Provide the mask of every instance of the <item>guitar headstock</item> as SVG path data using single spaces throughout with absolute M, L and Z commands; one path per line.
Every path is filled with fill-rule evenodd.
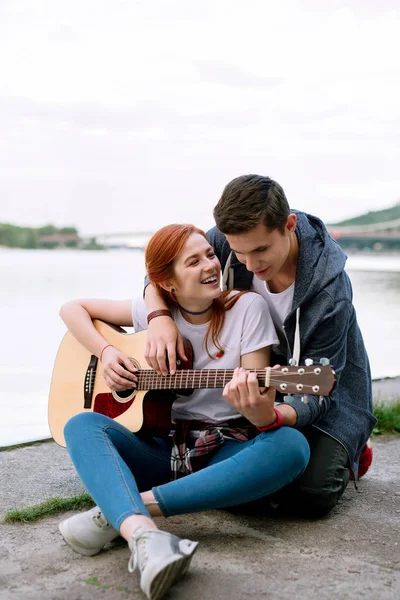
M 334 369 L 329 365 L 305 365 L 303 366 L 285 366 L 270 370 L 269 382 L 269 386 L 284 394 L 305 394 L 323 396 L 329 396 L 336 384 L 336 375 Z

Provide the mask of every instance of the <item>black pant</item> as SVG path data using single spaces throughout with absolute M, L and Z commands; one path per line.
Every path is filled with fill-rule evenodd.
M 349 481 L 350 471 L 348 454 L 342 445 L 334 439 L 323 432 L 313 427 L 308 427 L 302 431 L 309 443 L 311 452 L 309 462 L 303 474 L 296 480 L 278 492 L 274 499 L 278 506 L 278 511 L 281 513 L 302 516 L 309 518 L 317 518 L 325 516 L 335 507 L 345 490 Z
M 309 462 L 303 474 L 293 482 L 279 491 L 272 497 L 259 500 L 236 509 L 266 514 L 270 516 L 278 515 L 297 516 L 311 518 L 320 518 L 328 514 L 337 504 L 344 492 L 349 481 L 350 470 L 347 452 L 341 444 L 323 432 L 311 426 L 302 430 L 309 443 L 311 452 Z

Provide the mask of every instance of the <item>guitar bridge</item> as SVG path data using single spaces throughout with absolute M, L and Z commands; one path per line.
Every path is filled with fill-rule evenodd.
M 91 355 L 91 357 L 86 373 L 84 381 L 84 408 L 88 409 L 92 408 L 93 394 L 94 385 L 97 367 L 98 359 L 95 355 Z

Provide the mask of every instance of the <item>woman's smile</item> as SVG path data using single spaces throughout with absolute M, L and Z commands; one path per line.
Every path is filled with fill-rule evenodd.
M 201 284 L 206 285 L 212 286 L 219 285 L 219 283 L 217 275 L 213 275 L 206 278 L 201 281 Z

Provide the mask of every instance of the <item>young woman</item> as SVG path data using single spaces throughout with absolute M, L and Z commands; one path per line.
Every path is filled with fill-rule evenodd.
M 303 472 L 308 462 L 309 448 L 304 436 L 294 428 L 283 427 L 279 411 L 274 408 L 274 392 L 270 389 L 261 394 L 255 373 L 247 370 L 268 367 L 271 346 L 278 342 L 266 302 L 255 293 L 231 291 L 222 293 L 220 287 L 220 265 L 204 232 L 191 225 L 170 225 L 159 230 L 150 240 L 145 255 L 148 278 L 160 290 L 180 331 L 193 344 L 195 369 L 235 369 L 233 378 L 224 389 L 198 389 L 189 396 L 178 396 L 172 407 L 173 431 L 169 436 L 152 438 L 134 434 L 108 417 L 92 412 L 79 414 L 68 421 L 64 430 L 67 447 L 76 469 L 88 491 L 99 507 L 74 516 L 59 524 L 66 543 L 83 555 L 93 555 L 119 534 L 128 542 L 132 555 L 128 567 L 130 572 L 139 567 L 141 587 L 150 600 L 160 599 L 177 578 L 186 572 L 198 543 L 159 530 L 152 518 L 233 506 L 268 496 L 289 483 Z M 74 301 L 62 306 L 61 315 L 72 334 L 91 352 L 100 357 L 104 370 L 104 378 L 110 389 L 119 391 L 133 388 L 137 380 L 132 362 L 103 338 L 93 326 L 92 319 L 100 319 L 118 325 L 134 325 L 136 332 L 147 328 L 148 321 L 159 316 L 158 312 L 148 315 L 142 299 L 130 301 L 88 300 Z

